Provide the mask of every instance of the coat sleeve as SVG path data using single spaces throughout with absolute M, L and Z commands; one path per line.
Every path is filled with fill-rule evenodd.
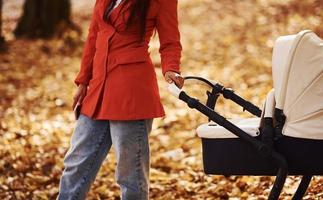
M 180 40 L 180 34 L 178 26 L 178 17 L 177 10 L 178 0 L 160 0 L 159 9 L 157 16 L 156 22 L 156 26 L 159 37 L 160 45 L 159 51 L 161 55 L 161 63 L 163 76 L 168 71 L 172 71 L 176 72 L 180 74 L 180 63 L 182 47 Z
M 91 19 L 90 25 L 89 25 L 87 38 L 84 45 L 83 50 L 80 69 L 77 76 L 74 81 L 74 82 L 77 86 L 80 84 L 88 85 L 89 82 L 92 77 L 92 67 L 93 59 L 95 52 L 95 46 L 98 29 L 97 19 L 97 15 L 95 11 L 96 9 L 97 4 L 99 0 L 96 0 L 96 1 Z

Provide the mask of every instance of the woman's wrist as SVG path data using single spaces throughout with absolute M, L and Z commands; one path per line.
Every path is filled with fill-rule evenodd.
M 165 80 L 169 83 L 173 83 L 174 81 L 176 85 L 180 88 L 182 88 L 184 84 L 184 78 L 177 72 L 172 71 L 168 71 L 166 72 L 165 73 Z

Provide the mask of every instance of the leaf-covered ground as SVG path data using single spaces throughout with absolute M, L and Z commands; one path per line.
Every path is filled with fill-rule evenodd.
M 15 40 L 11 34 L 21 10 L 21 0 L 4 1 L 4 32 L 8 42 L 8 52 L 0 55 L 0 199 L 54 199 L 58 191 L 58 183 L 63 167 L 62 162 L 69 145 L 69 141 L 75 124 L 71 110 L 72 96 L 76 89 L 73 80 L 79 68 L 83 44 L 85 38 L 93 1 L 73 1 L 73 21 L 81 26 L 84 31 L 82 37 L 70 31 L 60 39 L 42 40 Z M 312 29 L 322 37 L 323 4 L 322 0 L 290 0 L 286 1 L 268 0 L 247 0 L 243 1 L 227 0 L 181 0 L 179 9 L 180 25 L 182 36 L 183 52 L 182 69 L 183 75 L 197 75 L 212 79 L 232 88 L 237 92 L 257 105 L 262 106 L 266 93 L 272 88 L 271 71 L 271 53 L 274 40 L 280 35 L 296 33 L 303 29 Z M 208 176 L 203 173 L 201 151 L 201 143 L 195 132 L 196 126 L 207 121 L 199 112 L 193 111 L 170 95 L 166 90 L 166 84 L 161 75 L 158 51 L 158 41 L 156 36 L 150 45 L 157 72 L 162 99 L 168 116 L 163 119 L 156 119 L 150 136 L 151 154 L 151 184 L 150 197 L 157 200 L 186 199 L 265 199 L 272 185 L 273 177 L 223 176 Z M 113 149 L 101 169 L 87 199 L 119 199 L 120 191 L 114 180 L 115 161 Z M 323 199 L 323 178 L 314 177 L 305 199 Z M 219 112 L 231 117 L 243 115 L 240 108 L 221 100 L 217 108 Z M 290 199 L 299 182 L 299 177 L 289 177 L 282 194 L 282 199 Z M 202 98 L 201 86 L 187 82 L 185 88 L 190 92 Z

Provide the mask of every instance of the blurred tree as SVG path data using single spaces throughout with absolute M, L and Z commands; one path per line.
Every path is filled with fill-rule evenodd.
M 22 16 L 19 21 L 14 33 L 18 37 L 30 37 L 28 38 L 44 37 L 44 38 L 52 36 L 56 33 L 61 31 L 67 27 L 74 26 L 70 19 L 71 5 L 69 0 L 26 0 L 24 4 L 24 11 Z
M 4 46 L 4 37 L 2 35 L 2 8 L 3 2 L 4 1 L 0 0 L 0 48 L 1 50 Z

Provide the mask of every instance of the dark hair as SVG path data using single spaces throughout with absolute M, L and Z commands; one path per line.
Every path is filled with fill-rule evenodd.
M 136 24 L 140 30 L 140 35 L 142 40 L 144 39 L 146 32 L 146 19 L 148 12 L 148 11 L 150 4 L 150 0 L 123 0 L 122 5 L 121 3 L 122 8 L 120 9 L 124 9 L 123 8 L 126 4 L 131 3 L 130 8 L 129 6 L 130 12 L 130 14 L 127 20 L 126 25 L 126 30 L 132 25 Z M 103 17 L 104 21 L 108 22 L 110 13 L 116 4 L 117 0 L 111 0 L 109 4 L 107 6 Z

